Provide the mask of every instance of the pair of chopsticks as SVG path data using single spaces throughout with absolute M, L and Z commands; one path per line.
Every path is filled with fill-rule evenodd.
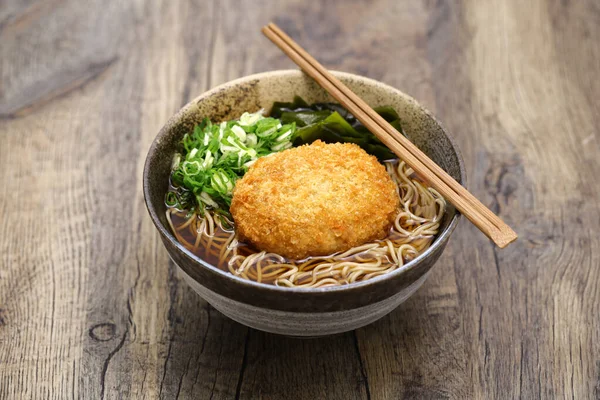
M 275 24 L 271 23 L 262 28 L 262 32 L 287 55 L 306 73 L 312 78 L 347 109 L 400 158 L 414 170 L 416 174 L 434 188 L 452 204 L 499 247 L 504 248 L 516 239 L 517 235 L 512 229 L 468 191 L 394 128 L 353 92 L 329 72 Z

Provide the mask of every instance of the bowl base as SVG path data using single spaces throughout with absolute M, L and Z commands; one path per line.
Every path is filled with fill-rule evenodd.
M 422 285 L 429 275 L 429 271 L 403 290 L 382 301 L 354 309 L 330 312 L 317 312 L 311 313 L 283 311 L 257 307 L 239 302 L 220 295 L 201 285 L 177 266 L 180 274 L 190 287 L 217 310 L 233 320 L 254 329 L 296 338 L 315 338 L 350 331 L 367 325 L 385 316 L 416 292 Z

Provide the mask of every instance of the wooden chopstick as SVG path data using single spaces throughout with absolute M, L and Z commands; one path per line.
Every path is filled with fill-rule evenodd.
M 397 131 L 359 97 L 355 95 L 352 91 L 331 74 L 319 63 L 278 27 L 271 22 L 268 26 L 301 56 L 338 89 L 359 107 L 372 119 L 385 130 L 404 147 L 432 171 L 449 186 L 453 188 L 454 191 L 463 190 L 470 195 L 470 193 L 465 189 L 441 168 L 430 159 L 405 137 L 397 132 Z M 499 228 L 506 224 L 475 198 L 472 194 L 471 196 L 474 201 L 473 206 L 480 209 L 493 224 Z
M 517 238 L 516 233 L 498 217 L 441 168 L 394 128 L 361 99 L 335 77 L 279 28 L 272 23 L 262 28 L 262 32 L 310 76 L 314 79 L 357 118 L 391 150 L 409 165 L 420 177 L 437 190 L 477 227 L 502 249 Z

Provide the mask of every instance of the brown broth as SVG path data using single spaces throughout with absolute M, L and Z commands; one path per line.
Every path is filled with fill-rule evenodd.
M 207 235 L 203 220 L 195 214 L 169 207 L 168 212 L 177 240 L 199 258 L 225 271 L 230 272 L 243 278 L 260 282 L 293 286 L 313 285 L 316 280 L 318 286 L 324 281 L 331 281 L 322 285 L 346 284 L 365 279 L 388 272 L 413 259 L 430 246 L 435 237 L 432 235 L 408 237 L 398 231 L 392 226 L 386 239 L 373 242 L 358 248 L 347 256 L 342 253 L 337 253 L 325 256 L 309 257 L 302 260 L 292 260 L 270 253 L 256 257 L 261 251 L 235 239 L 233 223 L 223 229 L 219 223 L 214 223 L 213 235 Z M 352 276 L 356 270 L 344 268 L 342 264 L 357 263 L 356 269 L 363 269 L 361 277 Z M 285 275 L 295 269 L 292 285 L 285 281 Z M 394 252 L 383 252 L 382 248 L 389 249 L 386 244 L 388 240 L 393 243 Z M 369 245 L 377 246 L 374 250 L 362 248 Z M 409 244 L 412 249 L 405 251 L 401 248 Z M 401 257 L 399 264 L 392 257 Z M 336 264 L 333 270 L 326 266 Z M 170 190 L 177 189 L 170 185 Z M 417 180 L 413 175 L 409 178 Z M 220 218 L 214 215 L 214 219 Z

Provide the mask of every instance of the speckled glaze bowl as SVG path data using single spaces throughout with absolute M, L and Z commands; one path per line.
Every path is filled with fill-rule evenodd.
M 294 95 L 299 95 L 309 102 L 334 101 L 331 97 L 307 75 L 295 70 L 284 70 L 263 73 L 242 78 L 221 85 L 201 95 L 186 105 L 165 124 L 150 147 L 143 174 L 143 187 L 146 204 L 151 217 L 170 256 L 189 285 L 201 296 L 219 311 L 236 321 L 254 328 L 274 333 L 303 337 L 327 335 L 352 330 L 368 324 L 386 315 L 413 294 L 425 281 L 432 267 L 440 256 L 458 222 L 460 215 L 450 206 L 443 222 L 441 232 L 428 250 L 396 271 L 366 281 L 344 286 L 309 289 L 286 288 L 243 280 L 202 260 L 180 245 L 170 231 L 165 215 L 164 197 L 167 190 L 172 156 L 182 136 L 204 117 L 219 121 L 237 118 L 245 111 L 253 112 L 263 108 L 268 111 L 274 101 L 291 101 Z M 391 105 L 398 111 L 408 138 L 460 183 L 464 185 L 465 175 L 462 158 L 456 145 L 431 114 L 410 97 L 396 89 L 376 81 L 349 73 L 334 72 L 336 76 L 371 106 Z

